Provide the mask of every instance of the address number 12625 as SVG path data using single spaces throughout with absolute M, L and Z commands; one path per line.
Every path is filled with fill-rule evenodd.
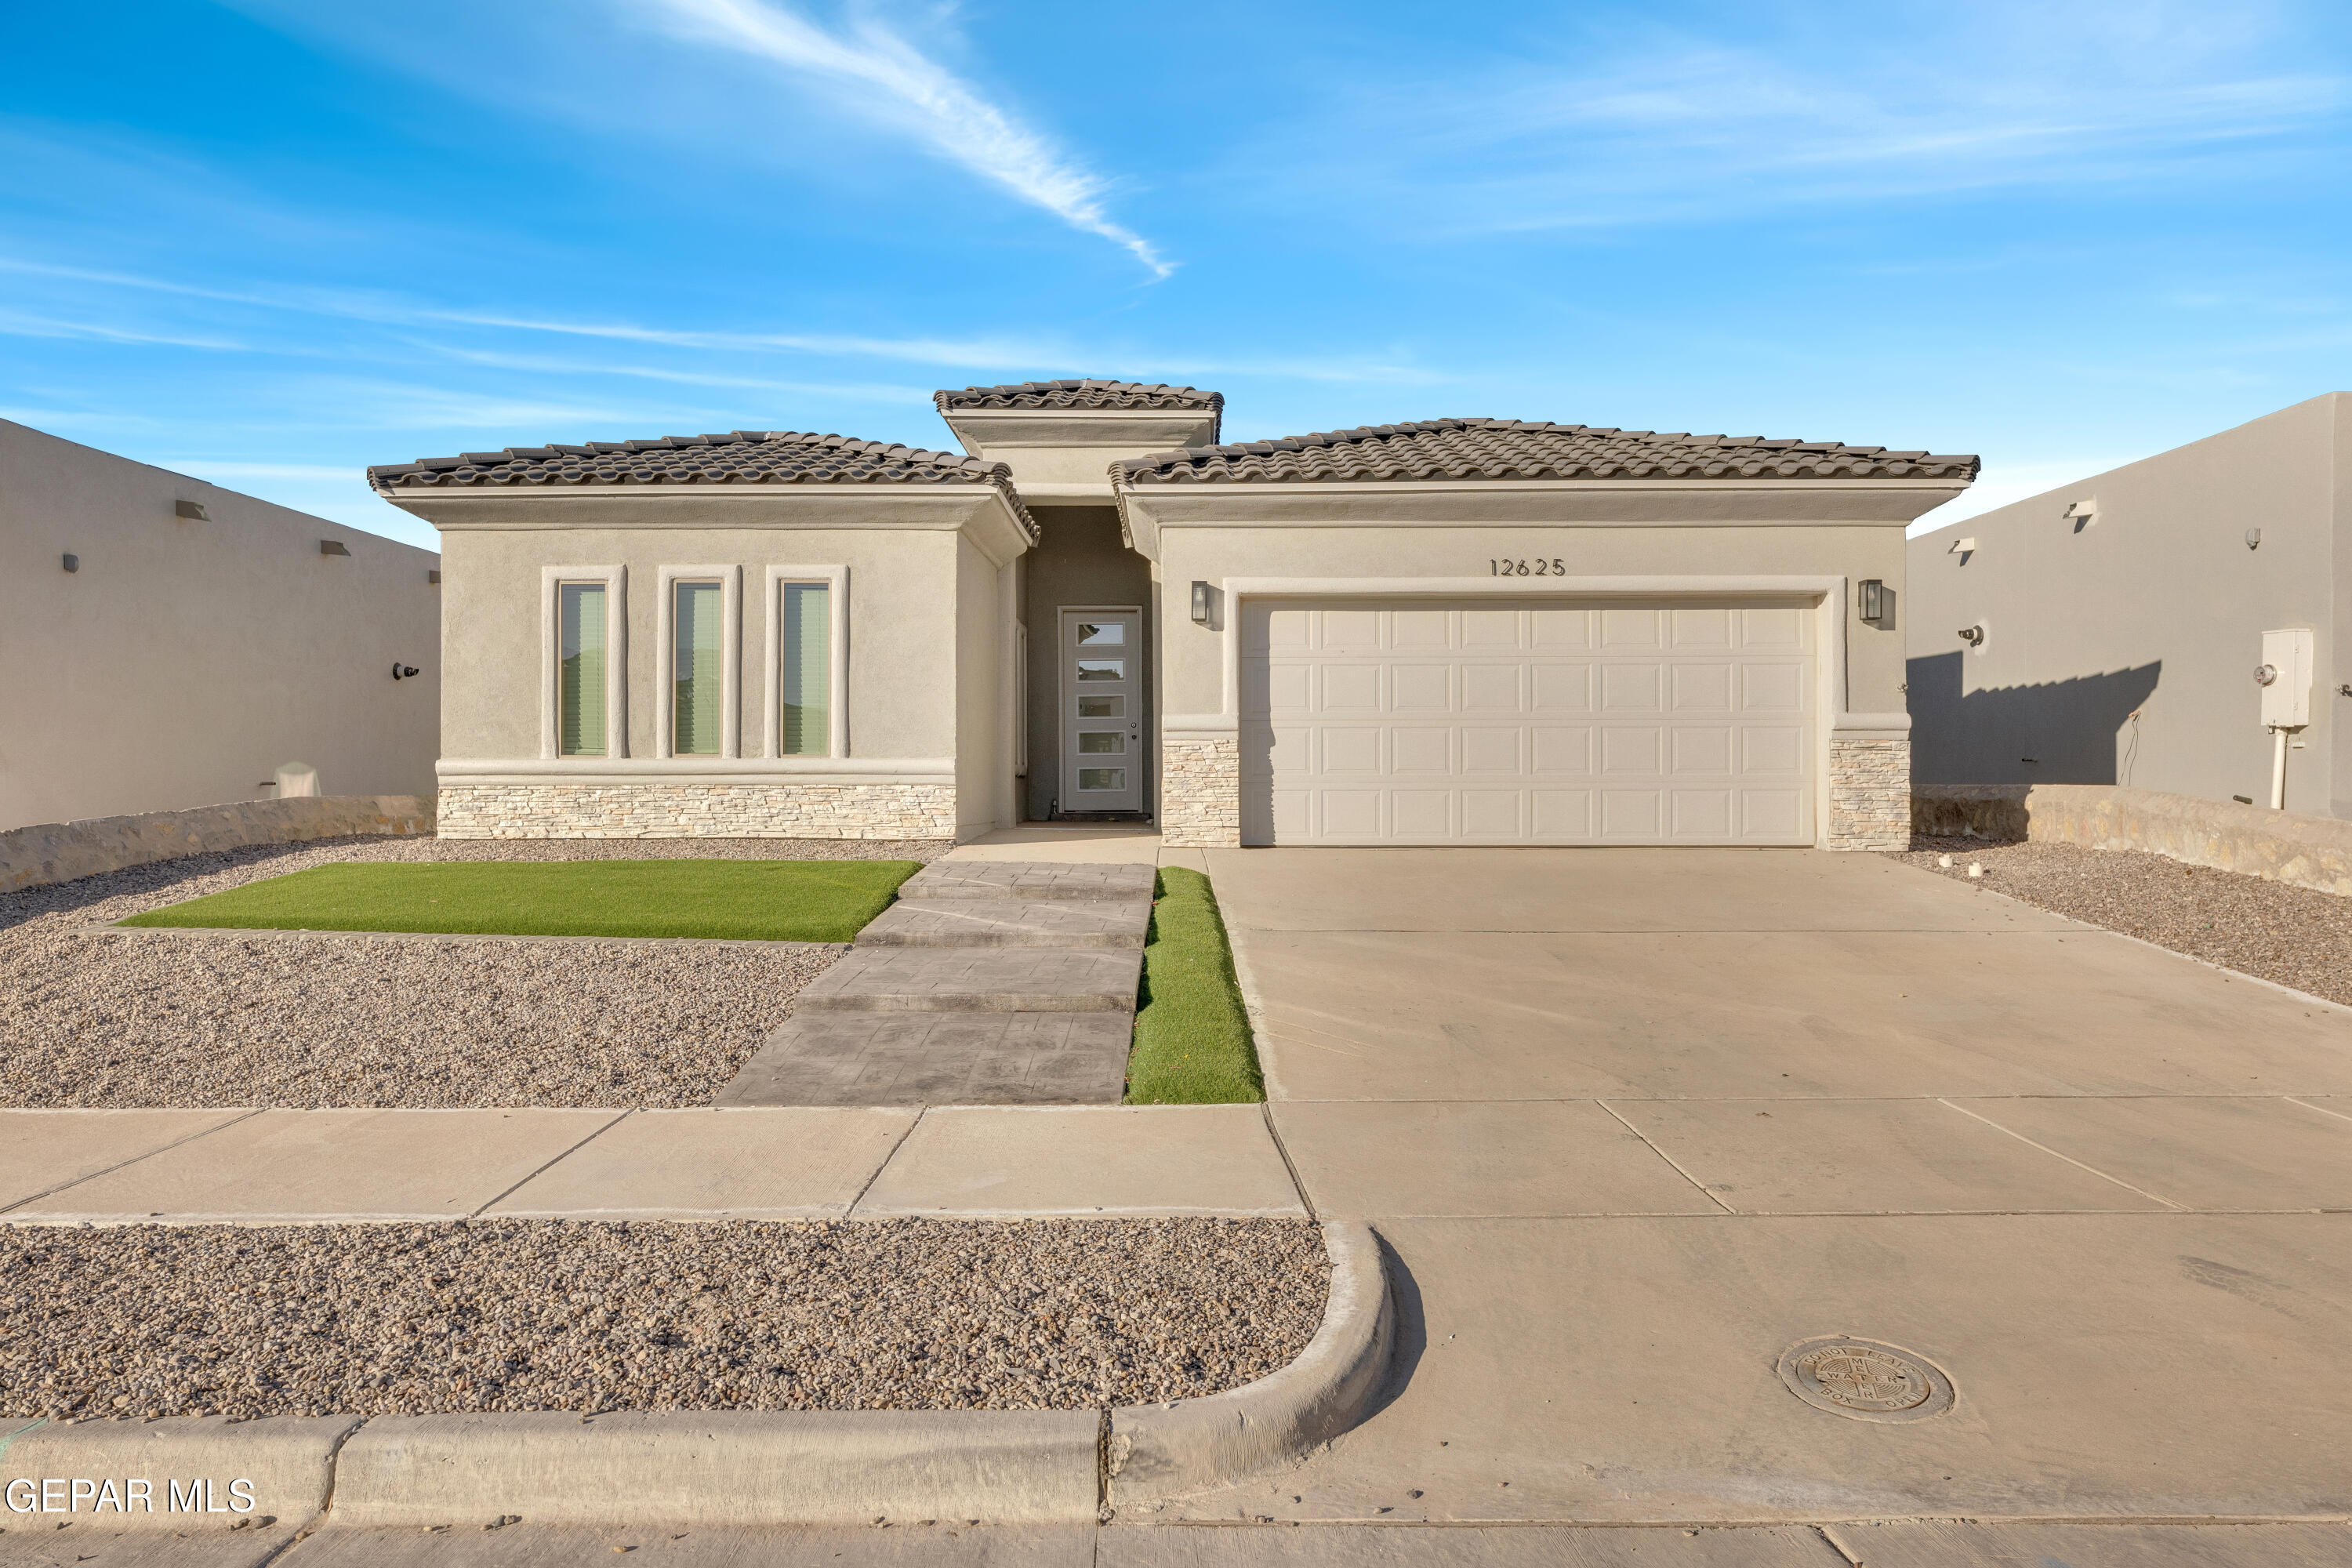
M 1490 558 L 1490 576 L 1549 576 L 1566 575 L 1564 562 L 1561 558 Z

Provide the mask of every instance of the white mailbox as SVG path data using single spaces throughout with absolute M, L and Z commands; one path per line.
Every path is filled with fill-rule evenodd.
M 2314 632 L 2308 627 L 2266 631 L 2263 635 L 2261 662 L 2255 673 L 2260 689 L 2262 722 L 2267 727 L 2277 729 L 2301 728 L 2308 725 L 2313 662 Z

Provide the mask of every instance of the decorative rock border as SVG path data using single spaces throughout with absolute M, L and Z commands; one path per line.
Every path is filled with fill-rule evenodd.
M 0 893 L 51 885 L 149 863 L 230 848 L 351 836 L 432 836 L 436 829 L 434 795 L 316 796 L 237 803 L 177 811 L 29 826 L 0 833 Z
M 1911 799 L 1911 826 L 1919 834 L 2071 843 L 2095 849 L 2135 850 L 2161 855 L 2184 863 L 2249 875 L 2342 896 L 2352 896 L 2352 822 L 2121 786 L 2038 784 L 1986 786 L 1920 786 Z
M 824 1525 L 938 1519 L 1013 1524 L 1095 1521 L 1109 1510 L 1218 1487 L 1301 1457 L 1356 1424 L 1379 1389 L 1390 1358 L 1394 1317 L 1377 1238 L 1361 1222 L 1323 1223 L 1333 1273 L 1324 1319 L 1310 1344 L 1290 1366 L 1241 1388 L 1202 1399 L 1101 1411 L 754 1412 L 478 1415 L 380 1417 L 171 1418 L 152 1422 L 0 1423 L 0 1479 L 12 1515 L 120 1529 L 184 1530 L 260 1519 L 373 1526 L 488 1522 L 507 1516 L 551 1524 Z

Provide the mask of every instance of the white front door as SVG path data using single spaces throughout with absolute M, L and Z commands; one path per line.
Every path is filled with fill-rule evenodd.
M 1066 814 L 1139 810 L 1142 803 L 1141 707 L 1143 697 L 1139 609 L 1064 609 L 1060 615 L 1063 717 L 1061 808 Z
M 1814 607 L 1788 602 L 1329 600 L 1247 601 L 1243 622 L 1243 841 L 1246 844 L 1511 844 L 1802 845 L 1813 843 Z

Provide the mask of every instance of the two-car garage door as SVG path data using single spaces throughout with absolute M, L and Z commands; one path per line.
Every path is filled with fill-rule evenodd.
M 1790 603 L 1244 600 L 1242 636 L 1243 841 L 1254 844 L 1809 844 L 1814 841 L 1814 609 Z

